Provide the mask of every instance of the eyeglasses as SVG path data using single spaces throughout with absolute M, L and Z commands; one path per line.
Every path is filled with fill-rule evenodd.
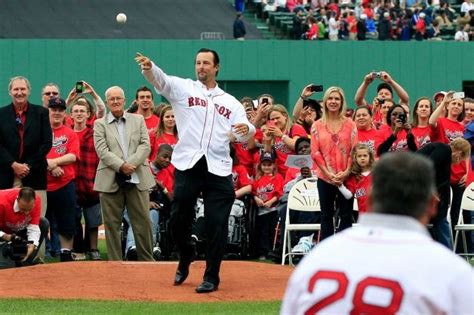
M 58 92 L 45 92 L 42 94 L 49 96 L 53 95 L 56 96 L 60 93 Z
M 123 97 L 109 97 L 111 98 L 107 98 L 107 101 L 113 102 L 116 101 L 120 101 L 124 99 Z

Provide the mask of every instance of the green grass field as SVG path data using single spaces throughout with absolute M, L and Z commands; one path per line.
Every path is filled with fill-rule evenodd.
M 141 302 L 108 301 L 58 300 L 42 300 L 20 299 L 0 299 L 0 314 L 165 314 L 169 315 L 174 314 L 266 314 L 278 314 L 281 302 L 280 301 L 270 302 L 230 302 L 224 303 L 220 302 L 210 303 L 163 303 Z

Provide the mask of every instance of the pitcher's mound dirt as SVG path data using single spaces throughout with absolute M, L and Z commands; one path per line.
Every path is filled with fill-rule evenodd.
M 220 276 L 221 282 L 218 291 L 207 294 L 197 294 L 194 290 L 201 282 L 205 267 L 205 261 L 197 261 L 191 265 L 189 278 L 180 286 L 172 286 L 177 262 L 159 262 L 155 263 L 139 262 L 77 262 L 49 264 L 23 268 L 0 270 L 0 296 L 4 298 L 82 299 L 97 300 L 119 300 L 173 302 L 251 301 L 260 301 L 281 300 L 288 280 L 293 268 L 287 266 L 241 261 L 226 261 L 222 263 Z

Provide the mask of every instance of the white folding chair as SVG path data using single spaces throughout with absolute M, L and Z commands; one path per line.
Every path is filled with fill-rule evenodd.
M 293 255 L 300 255 L 300 253 L 291 253 L 291 231 L 319 231 L 321 228 L 321 224 L 305 224 L 291 223 L 290 220 L 291 215 L 290 214 L 291 211 L 300 211 L 317 212 L 321 211 L 319 196 L 317 188 L 317 178 L 308 178 L 300 181 L 295 184 L 290 191 L 288 197 L 286 216 L 285 221 L 284 240 L 283 244 L 282 263 L 284 266 L 287 255 L 289 258 L 289 263 L 293 265 L 292 258 Z
M 455 227 L 454 226 L 455 234 L 453 250 L 455 253 L 460 234 L 461 234 L 463 242 L 463 248 L 464 252 L 458 254 L 461 256 L 466 256 L 467 259 L 470 256 L 474 256 L 474 253 L 469 253 L 467 249 L 466 235 L 464 234 L 467 232 L 474 231 L 474 224 L 465 224 L 463 218 L 463 211 L 474 211 L 474 181 L 466 188 L 463 194 L 460 209 L 459 218 L 457 223 Z

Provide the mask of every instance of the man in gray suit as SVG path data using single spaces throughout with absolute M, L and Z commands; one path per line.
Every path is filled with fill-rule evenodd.
M 124 208 L 127 207 L 136 242 L 138 260 L 152 261 L 152 238 L 151 223 L 149 217 L 149 197 L 148 190 L 156 185 L 146 160 L 150 152 L 149 137 L 143 116 L 124 112 L 125 98 L 124 92 L 118 85 L 108 88 L 105 94 L 109 113 L 104 117 L 95 121 L 94 128 L 94 145 L 100 160 L 93 189 L 100 192 L 100 201 L 102 208 L 105 227 L 107 251 L 109 260 L 122 260 L 120 231 Z

